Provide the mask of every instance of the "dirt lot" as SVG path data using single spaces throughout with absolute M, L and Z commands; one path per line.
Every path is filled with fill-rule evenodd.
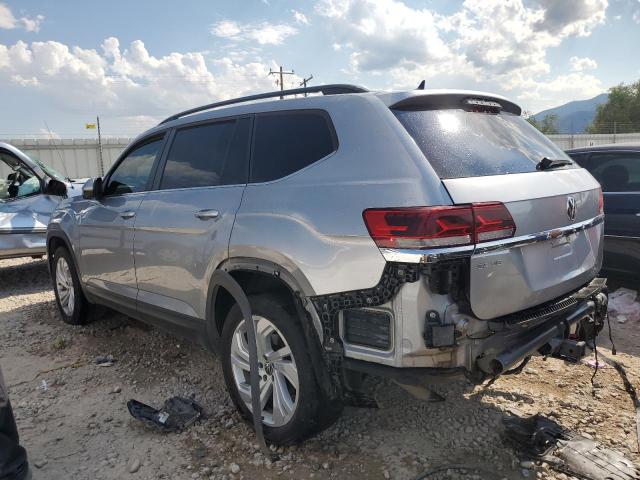
M 461 382 L 436 389 L 448 399 L 440 404 L 416 401 L 393 383 L 382 381 L 372 382 L 381 408 L 374 410 L 347 408 L 338 424 L 300 446 L 281 449 L 281 460 L 272 464 L 259 453 L 252 430 L 237 416 L 225 389 L 221 370 L 215 357 L 199 347 L 170 336 L 111 312 L 86 327 L 74 327 L 63 324 L 58 316 L 45 261 L 13 260 L 0 262 L 0 364 L 5 372 L 23 441 L 28 450 L 36 479 L 166 479 L 411 478 L 428 469 L 445 465 L 469 465 L 477 468 L 476 472 L 448 471 L 427 478 L 518 479 L 522 478 L 569 479 L 540 465 L 531 466 L 503 441 L 501 419 L 505 411 L 526 415 L 540 412 L 622 451 L 638 462 L 634 407 L 612 367 L 599 371 L 594 397 L 590 381 L 593 370 L 585 365 L 567 365 L 555 359 L 534 358 L 521 375 L 501 378 L 486 391 Z M 206 407 L 209 417 L 181 434 L 163 434 L 149 429 L 129 415 L 125 403 L 130 397 L 157 406 L 172 395 L 192 395 Z M 640 385 L 640 347 L 637 322 L 612 323 L 619 353 L 617 359 L 626 365 L 633 385 Z M 98 367 L 94 361 L 97 355 L 113 355 L 118 361 L 111 367 Z

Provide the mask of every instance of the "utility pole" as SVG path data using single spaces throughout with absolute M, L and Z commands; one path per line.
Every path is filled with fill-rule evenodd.
M 302 81 L 300 84 L 300 86 L 302 86 L 305 88 L 307 88 L 307 83 L 311 80 L 313 79 L 313 74 L 309 77 L 307 78 L 302 80 Z M 305 92 L 304 95 L 306 97 L 309 95 Z
M 295 71 L 291 70 L 290 72 L 284 71 L 282 66 L 280 66 L 278 71 L 273 71 L 270 69 L 269 75 L 275 74 L 279 74 L 279 80 L 280 90 L 283 91 L 284 89 L 284 75 L 293 75 Z M 284 98 L 281 94 L 280 99 Z
M 101 132 L 99 116 L 97 116 L 97 130 L 98 136 L 99 158 L 99 167 L 101 176 L 105 176 L 104 175 L 103 150 L 101 138 Z

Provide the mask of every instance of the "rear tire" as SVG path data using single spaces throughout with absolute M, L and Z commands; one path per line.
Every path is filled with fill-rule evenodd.
M 258 354 L 261 375 L 261 389 L 265 394 L 262 415 L 265 438 L 271 442 L 282 445 L 300 442 L 332 424 L 335 419 L 329 422 L 323 416 L 323 395 L 317 383 L 309 352 L 299 320 L 282 306 L 282 302 L 267 295 L 249 296 L 252 313 L 256 322 L 259 349 Z M 251 402 L 246 329 L 240 309 L 236 303 L 230 310 L 225 321 L 222 334 L 222 365 L 226 384 L 231 397 L 237 409 L 248 422 L 253 423 L 253 416 L 250 408 Z
M 89 304 L 83 293 L 73 260 L 68 250 L 64 247 L 60 247 L 55 250 L 52 262 L 52 273 L 53 283 L 57 306 L 64 322 L 73 325 L 80 325 L 88 323 L 89 319 Z

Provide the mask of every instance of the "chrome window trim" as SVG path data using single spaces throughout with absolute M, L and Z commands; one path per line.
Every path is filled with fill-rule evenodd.
M 435 249 L 414 250 L 381 248 L 381 252 L 385 259 L 392 262 L 429 264 L 440 261 L 482 254 L 498 250 L 521 247 L 527 245 L 571 235 L 598 225 L 604 221 L 604 215 L 599 215 L 591 219 L 570 225 L 536 233 L 490 242 L 486 242 L 476 245 Z

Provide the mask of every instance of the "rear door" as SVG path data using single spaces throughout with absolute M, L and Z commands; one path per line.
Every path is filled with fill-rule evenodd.
M 135 260 L 138 289 L 138 309 L 174 323 L 184 322 L 186 328 L 193 327 L 192 320 L 205 318 L 208 282 L 215 267 L 228 256 L 228 244 L 236 213 L 239 207 L 248 176 L 251 117 L 225 119 L 194 124 L 176 129 L 172 135 L 166 156 L 158 172 L 155 189 L 146 196 L 136 216 L 135 231 Z
M 605 247 L 604 266 L 607 270 L 628 273 L 637 273 L 640 268 L 640 152 L 615 150 L 607 152 L 592 152 L 584 162 L 585 166 L 601 184 L 604 197 L 604 208 L 606 217 L 605 228 Z
M 543 158 L 571 161 L 560 149 L 518 115 L 502 111 L 447 108 L 441 109 L 400 111 L 395 113 L 419 146 L 447 189 L 454 204 L 467 204 L 487 202 L 501 202 L 506 206 L 517 227 L 513 238 L 477 243 L 470 261 L 468 294 L 472 310 L 480 319 L 490 319 L 532 307 L 561 296 L 585 284 L 595 276 L 600 268 L 602 225 L 599 221 L 599 185 L 587 171 L 572 164 L 542 171 L 536 167 Z M 563 233 L 574 228 L 578 230 L 568 236 Z

